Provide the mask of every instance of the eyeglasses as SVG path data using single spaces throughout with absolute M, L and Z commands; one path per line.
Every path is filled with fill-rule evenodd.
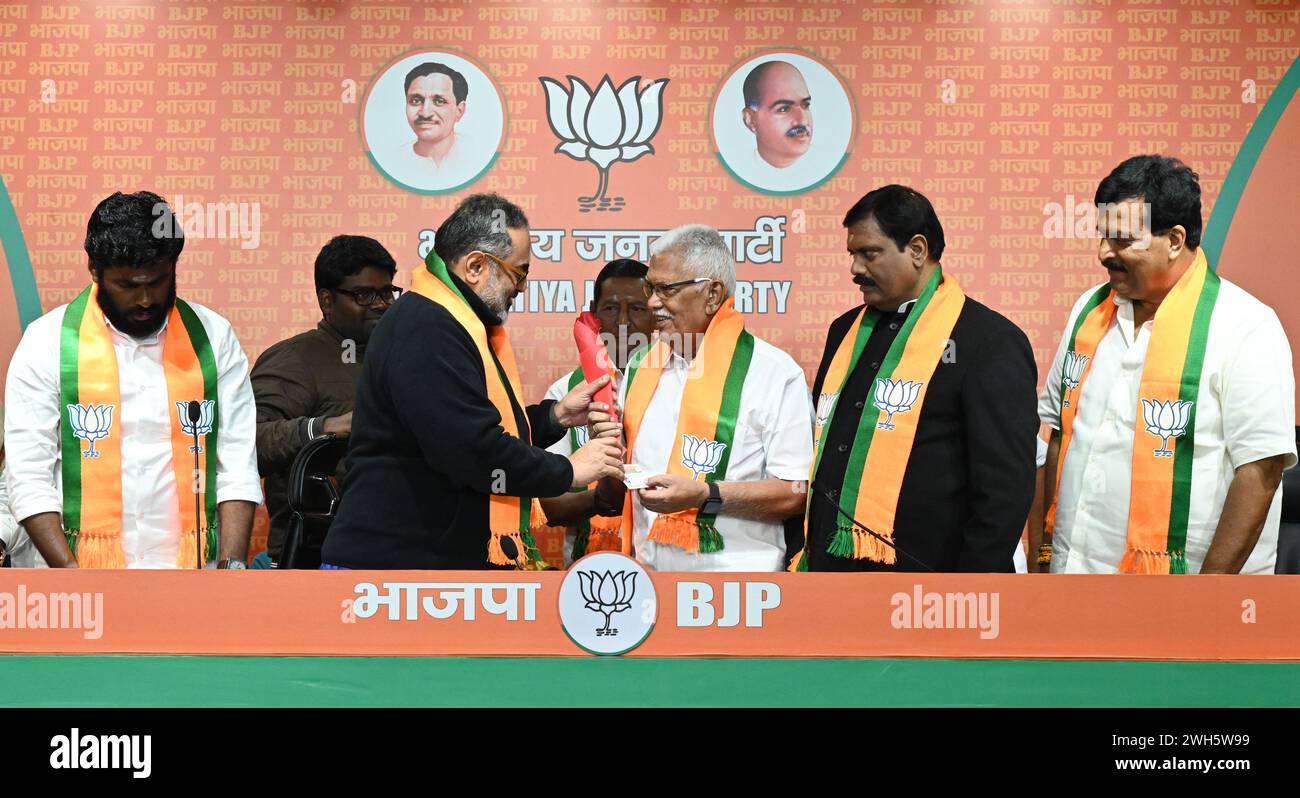
M 517 287 L 528 279 L 528 266 L 520 267 L 514 266 L 488 252 L 482 251 L 484 255 L 493 261 L 514 278 L 515 286 Z
M 344 294 L 350 297 L 359 305 L 363 307 L 369 307 L 381 302 L 390 305 L 397 301 L 404 289 L 393 285 L 384 288 L 378 289 L 366 287 L 355 289 L 334 288 L 336 292 Z
M 699 277 L 693 279 L 663 284 L 656 284 L 643 278 L 642 282 L 644 294 L 648 300 L 652 296 L 657 296 L 662 300 L 666 300 L 672 297 L 685 286 L 706 282 L 712 282 L 712 278 L 704 277 Z

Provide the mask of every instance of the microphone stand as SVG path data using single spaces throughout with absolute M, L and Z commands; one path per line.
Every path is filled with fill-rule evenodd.
M 201 406 L 198 401 L 192 400 L 187 404 L 187 413 L 193 435 L 194 443 L 192 450 L 194 454 L 194 493 L 195 509 L 196 567 L 201 570 L 203 566 L 202 541 L 202 519 L 200 511 L 200 487 L 199 483 L 200 471 L 198 423 L 201 417 Z
M 813 488 L 810 482 L 810 488 L 823 498 L 835 508 L 839 515 L 881 542 L 893 549 L 898 553 L 906 556 L 914 561 L 928 571 L 935 572 L 935 570 L 918 558 L 904 550 L 891 541 L 872 530 L 854 518 L 848 513 L 824 490 Z M 809 545 L 807 540 L 804 545 Z

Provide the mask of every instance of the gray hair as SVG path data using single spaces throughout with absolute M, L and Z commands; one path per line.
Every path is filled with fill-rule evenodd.
M 527 229 L 529 225 L 527 217 L 517 205 L 495 193 L 473 194 L 463 200 L 439 227 L 435 235 L 434 249 L 449 268 L 468 253 L 475 250 L 484 251 L 503 259 L 510 257 L 513 248 L 508 229 Z
M 689 274 L 706 277 L 723 282 L 729 296 L 734 294 L 736 280 L 734 259 L 730 248 L 717 230 L 709 226 L 701 224 L 687 224 L 668 230 L 650 246 L 650 257 L 671 252 L 678 253 Z

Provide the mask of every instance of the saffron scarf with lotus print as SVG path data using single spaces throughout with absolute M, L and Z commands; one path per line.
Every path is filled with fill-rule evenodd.
M 699 350 L 691 360 L 666 473 L 720 482 L 726 477 L 743 389 L 752 359 L 755 338 L 746 330 L 742 315 L 734 309 L 733 300 L 729 297 L 712 319 Z M 628 367 L 624 419 L 628 451 L 632 451 L 643 419 L 671 353 L 668 345 L 662 338 L 634 355 Z M 715 524 L 716 515 L 702 513 L 696 507 L 669 514 L 658 514 L 647 537 L 653 542 L 699 553 L 714 553 L 724 550 L 725 543 Z M 625 500 L 623 524 L 623 552 L 631 553 L 632 496 L 630 490 Z
M 63 518 L 66 539 L 80 568 L 126 568 L 121 539 L 123 519 L 122 489 L 121 400 L 117 360 L 109 328 L 97 300 L 98 286 L 95 282 L 67 306 L 60 330 L 60 423 Z M 196 567 L 198 555 L 195 529 L 202 529 L 203 562 L 211 559 L 217 548 L 216 488 L 218 416 L 216 409 L 217 368 L 209 338 L 194 310 L 184 300 L 176 299 L 163 334 L 162 357 L 171 419 L 170 432 L 172 460 L 180 523 L 176 565 L 180 568 Z M 199 424 L 191 425 L 187 414 L 188 402 L 202 398 Z M 196 518 L 193 496 L 201 481 L 204 493 L 203 518 Z M 202 466 L 198 475 L 193 473 L 194 434 L 198 432 Z
M 1190 506 L 1197 403 L 1209 326 L 1222 280 L 1209 266 L 1203 251 L 1199 248 L 1194 261 L 1166 296 L 1155 313 L 1141 379 L 1136 410 L 1126 550 L 1117 569 L 1124 574 L 1187 574 L 1186 543 Z M 1069 452 L 1073 424 L 1086 394 L 1085 387 L 1098 346 L 1115 321 L 1117 310 L 1112 289 L 1106 284 L 1095 291 L 1082 308 L 1070 333 L 1062 368 L 1061 440 L 1055 478 L 1056 489 L 1047 513 L 1045 527 L 1048 534 L 1054 529 L 1062 470 Z
M 426 257 L 426 267 L 415 271 L 411 290 L 443 307 L 466 331 L 475 344 L 483 364 L 488 397 L 500 416 L 502 429 L 516 438 L 524 438 L 517 423 L 513 398 L 522 396 L 521 383 L 516 360 L 504 327 L 499 325 L 487 328 L 452 280 L 445 264 L 434 250 Z M 495 565 L 514 565 L 521 569 L 538 570 L 546 567 L 532 531 L 547 526 L 540 505 L 535 498 L 510 496 L 494 493 L 489 496 L 489 528 L 488 561 Z M 510 538 L 515 545 L 516 557 L 508 556 L 502 546 L 502 538 Z M 525 414 L 523 432 L 530 435 Z
M 839 506 L 890 544 L 867 533 L 842 514 L 838 518 L 826 552 L 833 556 L 892 564 L 897 559 L 892 545 L 897 504 L 931 378 L 947 349 L 952 331 L 965 303 L 965 295 L 954 279 L 944 278 L 941 267 L 936 267 L 881 363 L 869 405 L 863 411 L 843 477 L 829 476 L 831 482 L 841 484 Z M 818 397 L 811 485 L 820 485 L 818 470 L 838 399 L 883 313 L 865 305 L 834 353 L 822 385 L 835 389 Z M 808 571 L 806 550 L 794 556 L 789 570 Z M 808 512 L 805 508 L 805 541 L 808 541 Z M 816 491 L 809 489 L 809 502 Z

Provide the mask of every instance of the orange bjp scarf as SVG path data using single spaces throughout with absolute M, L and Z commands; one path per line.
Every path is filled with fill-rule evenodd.
M 415 271 L 411 290 L 444 307 L 466 331 L 474 342 L 482 360 L 489 399 L 500 415 L 501 425 L 507 433 L 517 438 L 522 438 L 516 419 L 511 394 L 517 397 L 523 396 L 517 363 L 504 326 L 485 327 L 456 285 L 452 281 L 445 264 L 434 250 L 426 257 L 426 268 Z M 535 498 L 510 496 L 494 493 L 489 496 L 489 529 L 488 561 L 495 565 L 513 564 L 522 569 L 537 569 L 545 566 L 533 533 L 547 525 L 541 508 Z M 501 544 L 501 538 L 511 538 L 518 553 L 513 559 L 506 555 Z M 499 361 L 500 368 L 491 367 Z
M 897 504 L 931 378 L 943 356 L 966 297 L 954 279 L 944 277 L 941 268 L 936 268 L 887 352 L 879 370 L 871 402 L 863 412 L 844 475 L 823 475 L 842 486 L 839 497 L 842 507 L 852 508 L 852 517 L 892 543 Z M 814 495 L 821 455 L 840 394 L 883 313 L 865 306 L 836 350 L 823 383 L 835 393 L 824 393 L 818 402 L 814 458 L 808 501 Z M 895 549 L 839 516 L 827 551 L 829 555 L 892 564 L 896 560 Z M 790 571 L 808 571 L 807 551 L 799 551 L 791 562 Z M 805 541 L 808 532 L 805 512 Z
M 1117 569 L 1122 574 L 1187 574 L 1186 543 L 1192 485 L 1192 470 L 1198 395 L 1210 321 L 1222 280 L 1209 266 L 1203 250 L 1198 249 L 1195 260 L 1160 304 L 1155 315 L 1138 394 L 1134 439 L 1126 550 Z M 1051 498 L 1045 525 L 1049 534 L 1055 527 L 1060 482 L 1080 404 L 1087 397 L 1086 382 L 1099 344 L 1114 323 L 1117 311 L 1110 285 L 1103 285 L 1087 300 L 1071 331 L 1062 371 L 1061 441 L 1056 474 L 1056 492 Z
M 60 332 L 60 417 L 63 524 L 69 546 L 81 568 L 125 568 L 121 539 L 123 520 L 120 392 L 117 360 L 108 326 L 97 301 L 98 284 L 92 284 L 67 306 Z M 177 408 L 171 419 L 172 463 L 181 524 L 176 566 L 186 568 L 197 565 L 196 529 L 203 529 L 203 561 L 209 561 L 217 550 L 216 488 L 218 424 L 215 359 L 204 327 L 189 304 L 178 298 L 168 318 L 163 340 L 163 360 L 169 407 Z M 193 431 L 186 412 L 188 402 L 202 398 L 199 428 L 201 464 L 198 474 L 193 473 Z M 202 518 L 196 518 L 192 493 L 204 485 Z

